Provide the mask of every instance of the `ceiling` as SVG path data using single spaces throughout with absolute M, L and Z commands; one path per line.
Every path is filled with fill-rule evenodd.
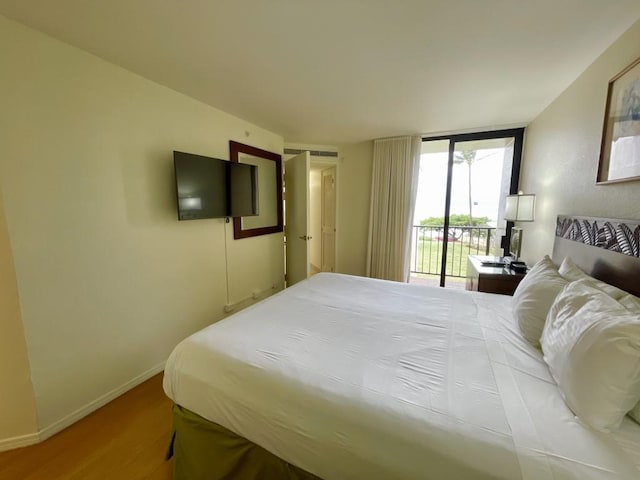
M 614 41 L 640 17 L 640 0 L 325 0 L 320 2 L 283 0 L 0 0 L 0 14 L 42 31 L 168 87 L 282 135 L 286 141 L 333 145 L 410 133 L 434 133 L 522 125 L 532 120 Z

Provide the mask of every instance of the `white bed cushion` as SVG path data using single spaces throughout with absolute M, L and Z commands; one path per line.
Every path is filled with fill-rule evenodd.
M 619 427 L 624 417 L 640 399 L 640 318 L 608 295 L 593 286 L 588 278 L 572 282 L 559 294 L 550 310 L 541 339 L 544 356 L 568 406 L 581 420 L 597 430 L 608 431 Z
M 535 347 L 540 348 L 540 339 L 547 315 L 555 299 L 560 292 L 568 283 L 558 272 L 557 268 L 547 255 L 538 262 L 534 266 L 521 281 L 513 295 L 513 312 L 523 337 Z
M 563 261 L 559 269 L 560 274 L 569 281 L 583 280 L 587 280 L 594 286 L 616 300 L 628 309 L 640 316 L 640 299 L 629 293 L 611 285 L 596 279 L 590 276 L 574 264 L 571 258 L 566 257 Z M 633 419 L 640 423 L 640 401 L 629 413 Z
M 640 317 L 640 299 L 634 295 L 628 294 L 622 297 L 619 301 L 623 306 L 632 312 L 637 316 Z M 640 424 L 640 400 L 633 409 L 629 412 L 629 416 L 635 420 Z
M 638 402 L 634 408 L 629 412 L 629 416 L 635 420 L 636 422 L 640 423 L 640 402 Z
M 558 270 L 560 275 L 568 281 L 571 282 L 581 280 L 588 280 L 592 286 L 602 291 L 612 298 L 618 301 L 630 294 L 616 287 L 595 278 L 587 274 L 574 263 L 571 258 L 566 257 L 563 261 Z
M 567 257 L 565 257 L 559 268 L 559 274 L 569 281 L 576 281 L 584 278 L 589 277 L 585 272 L 575 265 L 571 258 Z

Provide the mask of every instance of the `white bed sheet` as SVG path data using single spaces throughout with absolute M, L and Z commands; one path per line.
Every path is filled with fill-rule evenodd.
M 627 418 L 620 430 L 607 436 L 581 425 L 566 407 L 539 352 L 522 339 L 511 316 L 511 297 L 402 284 L 335 274 L 320 274 L 191 336 L 178 345 L 166 363 L 164 391 L 176 403 L 247 438 L 281 458 L 327 480 L 336 479 L 640 479 L 640 426 Z

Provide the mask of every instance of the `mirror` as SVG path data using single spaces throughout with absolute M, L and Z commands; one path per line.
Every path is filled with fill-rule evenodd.
M 234 239 L 238 239 L 274 233 L 283 231 L 282 167 L 281 155 L 230 140 L 230 161 L 235 162 L 255 165 L 257 169 L 258 216 L 234 217 Z

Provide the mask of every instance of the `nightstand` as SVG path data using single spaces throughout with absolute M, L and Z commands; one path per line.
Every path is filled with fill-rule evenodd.
M 526 273 L 516 273 L 507 268 L 500 266 L 483 266 L 481 262 L 493 259 L 496 257 L 488 257 L 468 255 L 466 286 L 467 290 L 509 295 L 513 295 L 516 288 Z

